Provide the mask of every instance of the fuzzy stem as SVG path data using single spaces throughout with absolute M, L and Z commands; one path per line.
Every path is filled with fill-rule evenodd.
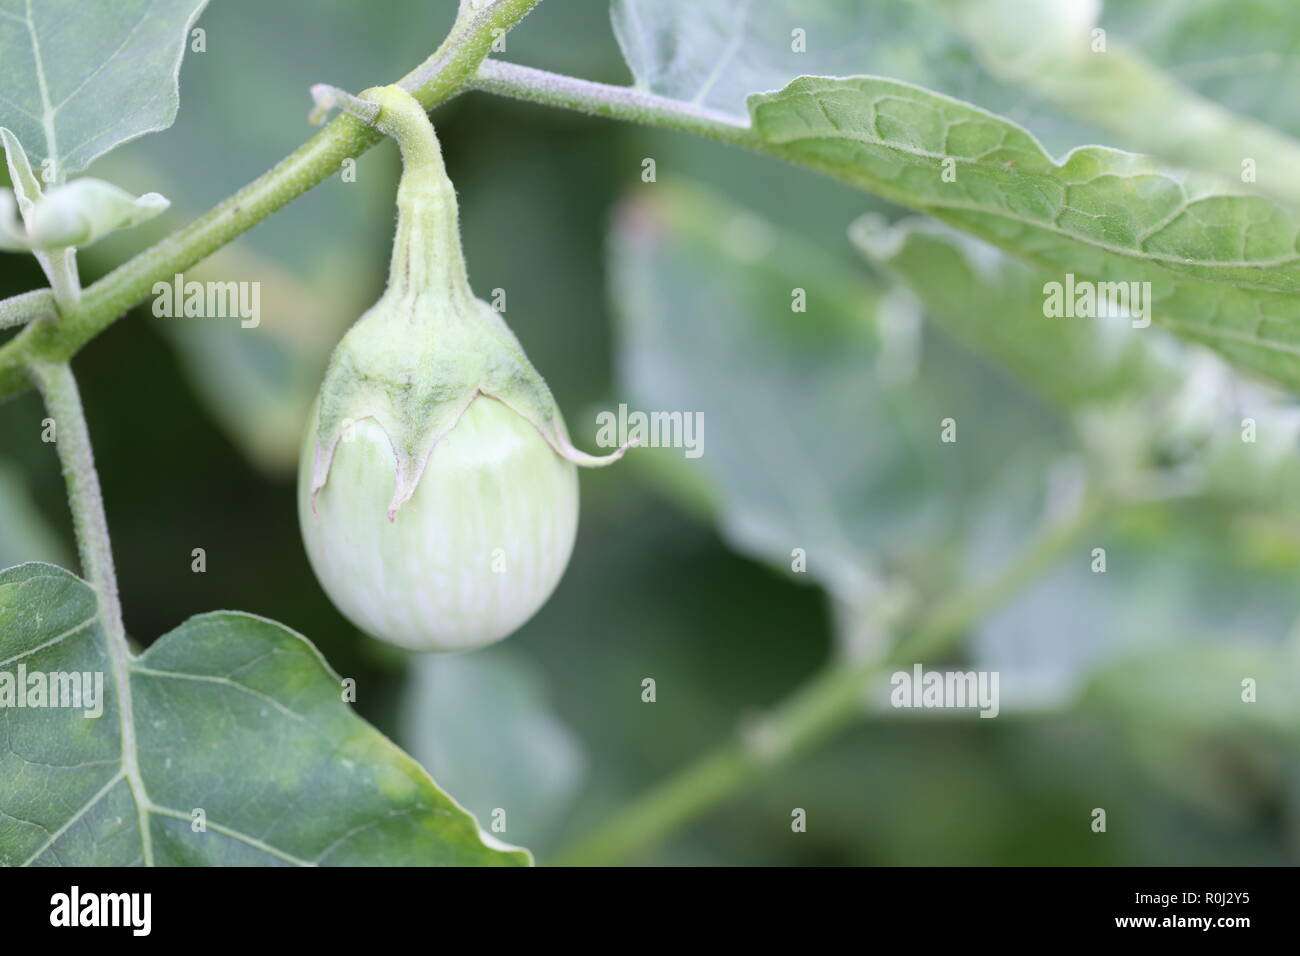
M 345 158 L 357 157 L 381 140 L 383 135 L 350 115 L 340 116 L 273 168 L 196 220 L 142 252 L 87 288 L 75 308 L 65 309 L 58 322 L 32 324 L 0 348 L 0 400 L 23 392 L 31 385 L 26 370 L 31 361 L 64 362 L 130 308 L 148 297 L 155 282 L 183 272 L 298 196 L 335 174 Z M 533 9 L 540 0 L 492 0 L 474 12 L 468 7 L 439 48 L 423 63 L 399 82 L 428 110 L 459 93 L 502 31 L 510 29 Z
M 38 255 L 38 259 L 50 280 L 53 293 L 61 312 L 74 308 L 80 300 L 82 292 L 75 248 L 67 247 L 52 250 Z
M 454 188 L 446 172 L 438 139 L 424 107 L 398 85 L 364 91 L 361 98 L 379 104 L 380 110 L 372 125 L 397 141 L 402 157 L 403 169 L 397 194 L 398 221 L 390 264 L 389 291 L 399 294 L 439 289 L 446 300 L 464 302 L 472 297 L 459 236 L 458 207 Z
M 130 672 L 132 656 L 124 627 L 108 529 L 100 485 L 94 462 L 88 428 L 75 378 L 68 363 L 32 362 L 28 372 L 42 396 L 55 425 L 55 443 L 65 479 L 83 575 L 96 592 L 100 621 L 104 631 L 110 672 L 117 701 L 122 772 L 132 795 L 145 866 L 154 864 L 149 815 L 150 802 L 139 766 Z
M 497 60 L 484 60 L 468 83 L 472 88 L 494 94 L 626 121 L 680 130 L 743 146 L 756 146 L 759 138 L 748 125 L 727 114 L 649 93 L 638 89 L 598 83 Z
M 78 388 L 70 367 L 65 363 L 32 363 L 30 372 L 33 383 L 41 393 L 54 424 L 55 443 L 64 475 L 83 575 L 98 593 L 102 614 L 110 641 L 121 641 L 123 651 L 126 647 L 116 578 L 106 517 L 89 434 Z
M 619 861 L 658 843 L 667 835 L 727 799 L 780 762 L 805 751 L 857 719 L 866 709 L 866 692 L 871 683 L 888 670 L 948 651 L 969 627 L 1053 565 L 1104 513 L 1104 501 L 1090 497 L 1065 518 L 1050 520 L 1037 537 L 993 579 L 960 591 L 927 615 L 910 637 L 897 643 L 886 659 L 862 663 L 838 662 L 827 667 L 771 713 L 744 739 L 718 748 L 624 808 L 556 859 L 557 865 L 603 865 Z
M 0 301 L 0 329 L 23 325 L 38 320 L 54 318 L 59 314 L 52 289 L 39 289 Z

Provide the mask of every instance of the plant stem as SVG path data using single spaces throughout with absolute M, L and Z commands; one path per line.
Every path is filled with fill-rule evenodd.
M 849 724 L 867 709 L 871 687 L 887 671 L 945 652 L 977 621 L 1050 568 L 1105 513 L 1103 498 L 1089 497 L 1066 518 L 1050 521 L 1016 558 L 990 580 L 959 591 L 924 618 L 909 637 L 897 643 L 886 659 L 862 663 L 835 663 L 811 679 L 738 741 L 732 741 L 700 759 L 632 803 L 584 837 L 555 860 L 556 865 L 602 865 L 618 861 L 656 844 L 670 833 L 726 799 L 784 759 L 804 751 Z
M 48 252 L 38 253 L 37 257 L 51 282 L 51 288 L 61 313 L 74 308 L 81 298 L 81 289 L 75 248 L 61 248 Z
M 480 64 L 477 72 L 468 82 L 469 88 L 527 101 L 622 120 L 680 130 L 743 146 L 753 145 L 758 141 L 750 127 L 727 114 L 644 92 L 635 88 L 601 84 L 502 61 L 488 59 Z
M 42 395 L 48 412 L 55 422 L 55 443 L 65 479 L 83 575 L 96 592 L 117 703 L 121 747 L 122 773 L 132 793 L 145 866 L 154 864 L 148 817 L 149 800 L 139 767 L 129 669 L 132 656 L 125 632 L 105 511 L 88 429 L 75 377 L 67 363 L 36 362 L 30 364 L 30 377 Z
M 83 575 L 98 593 L 103 618 L 110 641 L 120 641 L 124 651 L 126 644 L 107 522 L 87 425 L 76 381 L 68 363 L 34 362 L 30 368 L 31 380 L 43 396 L 47 410 L 54 423 L 55 443 L 66 484 Z
M 1078 539 L 1081 534 L 1103 517 L 1107 500 L 1093 493 L 1084 498 L 1066 520 L 1048 523 L 1031 543 L 991 581 L 960 591 L 933 611 L 918 628 L 897 644 L 890 656 L 897 662 L 910 662 L 927 659 L 947 649 L 955 638 L 973 622 L 979 621 L 1024 588 L 1055 563 Z
M 23 325 L 36 320 L 56 317 L 58 312 L 53 292 L 49 289 L 39 289 L 3 300 L 0 300 L 0 329 Z
M 341 115 L 273 168 L 194 221 L 138 255 L 84 290 L 80 302 L 65 311 L 57 321 L 35 321 L 0 349 L 0 400 L 21 393 L 30 385 L 25 368 L 34 361 L 54 363 L 66 362 L 84 345 L 126 311 L 149 296 L 156 281 L 167 281 L 228 243 L 284 205 L 337 172 L 343 160 L 359 156 L 382 139 L 382 134 L 349 115 Z M 427 60 L 399 82 L 428 110 L 457 94 L 487 54 L 498 31 L 510 29 L 536 5 L 540 0 L 493 0 L 474 14 L 466 9 L 443 44 Z

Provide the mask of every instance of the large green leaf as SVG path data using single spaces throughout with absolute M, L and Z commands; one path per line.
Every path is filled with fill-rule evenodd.
M 872 77 L 829 78 L 803 77 L 779 92 L 750 96 L 753 125 L 773 152 L 945 221 L 1063 277 L 1067 274 L 1094 281 L 1149 282 L 1153 320 L 1182 336 L 1208 344 L 1238 364 L 1293 388 L 1300 388 L 1300 223 L 1287 209 L 1261 197 L 1227 190 L 1216 180 L 1169 169 L 1149 158 L 1101 147 L 1077 148 L 1058 164 L 1024 128 L 968 104 L 903 83 Z M 945 161 L 956 177 L 944 177 Z
M 178 108 L 178 73 L 189 32 L 207 0 L 40 0 L 0 0 L 0 125 L 12 129 L 39 167 L 42 159 L 54 160 L 55 182 L 88 167 L 94 159 L 123 142 L 172 124 Z
M 1050 143 L 1064 146 L 1097 139 L 1091 127 L 1066 115 L 1036 94 L 1011 85 L 984 67 L 965 35 L 955 28 L 955 17 L 937 1 L 903 0 L 699 0 L 614 0 L 612 8 L 615 34 L 637 86 L 659 95 L 709 108 L 742 121 L 748 118 L 745 101 L 750 93 L 779 89 L 800 75 L 882 75 L 922 85 L 1015 116 Z
M 1286 0 L 1112 0 L 1106 3 L 1051 0 L 766 0 L 614 0 L 614 31 L 638 86 L 667 97 L 710 107 L 745 120 L 744 99 L 750 93 L 782 88 L 798 75 L 842 76 L 872 74 L 917 84 L 1014 118 L 1055 150 L 1098 141 L 1160 156 L 1172 163 L 1238 181 L 1244 157 L 1255 160 L 1261 190 L 1292 199 L 1300 195 L 1288 170 L 1296 164 L 1300 108 L 1274 91 L 1292 87 L 1300 69 L 1296 6 Z
M 620 373 L 631 410 L 700 413 L 704 423 L 703 455 L 691 460 L 679 448 L 642 448 L 635 455 L 689 476 L 672 486 L 697 502 L 706 487 L 725 534 L 736 548 L 788 570 L 802 548 L 808 575 L 850 604 L 869 596 L 879 571 L 931 564 L 919 556 L 960 530 L 983 496 L 1000 488 L 997 478 L 1011 462 L 1034 474 L 1061 448 L 1058 423 L 977 362 L 934 337 L 920 338 L 916 317 L 829 256 L 707 193 L 658 185 L 623 215 L 612 246 L 615 297 L 621 311 Z M 943 419 L 957 419 L 957 442 L 942 442 Z M 806 294 L 806 311 L 794 311 L 796 289 Z
M 844 2 L 666 3 L 620 0 L 613 5 L 616 33 L 638 85 L 661 95 L 735 114 L 747 89 L 751 124 L 773 152 L 955 225 L 1050 270 L 1096 281 L 1151 281 L 1157 321 L 1292 389 L 1300 387 L 1300 344 L 1295 215 L 1262 196 L 1298 197 L 1288 172 L 1300 155 L 1297 142 L 1253 117 L 1231 111 L 1244 97 L 1214 102 L 1214 84 L 1183 82 L 1162 67 L 1197 68 L 1167 55 L 1149 63 L 1125 39 L 1125 27 L 1148 39 L 1204 33 L 1226 15 L 1222 2 L 1144 16 L 1121 4 L 1105 53 L 1092 52 L 1098 4 L 1059 4 L 1051 0 L 855 4 Z M 1296 70 L 1295 44 L 1277 31 L 1292 16 L 1271 0 L 1252 0 L 1232 44 L 1253 62 Z M 1112 133 L 1127 147 L 1156 153 L 1178 166 L 1098 146 L 1072 150 L 1059 164 L 1022 125 L 969 104 L 968 100 L 1013 116 L 1062 149 Z M 795 74 L 855 74 L 844 79 L 803 76 L 771 95 L 758 92 L 785 84 Z M 1240 181 L 1244 158 L 1255 161 L 1259 184 Z M 792 30 L 806 31 L 806 53 L 791 50 Z M 1255 84 L 1252 107 L 1270 98 L 1270 86 Z M 944 160 L 957 164 L 955 183 L 942 176 Z M 1179 166 L 1210 171 L 1192 177 Z M 869 71 L 899 79 L 858 76 Z
M 48 865 L 173 865 L 520 864 L 528 861 L 525 851 L 489 848 L 472 817 L 441 792 L 420 766 L 352 712 L 344 702 L 342 684 L 307 640 L 275 622 L 238 612 L 216 612 L 192 618 L 136 657 L 120 660 L 107 643 L 94 591 L 75 575 L 50 565 L 31 563 L 0 572 L 0 670 L 6 673 L 103 673 L 103 714 L 96 718 L 66 707 L 4 707 L 0 718 L 0 863 Z M 192 823 L 202 809 L 205 830 Z

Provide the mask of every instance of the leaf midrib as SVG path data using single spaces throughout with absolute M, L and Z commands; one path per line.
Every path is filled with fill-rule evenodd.
M 54 110 L 51 104 L 40 44 L 36 29 L 31 0 L 26 0 L 26 22 L 32 47 L 39 92 L 42 103 L 42 127 L 46 141 L 47 157 L 54 160 L 55 182 L 62 182 L 61 165 L 58 157 L 57 138 L 54 123 Z

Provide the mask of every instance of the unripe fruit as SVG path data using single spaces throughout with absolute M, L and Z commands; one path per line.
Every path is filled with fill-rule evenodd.
M 341 340 L 331 359 L 303 444 L 299 483 L 299 512 L 306 548 L 317 577 L 338 608 L 362 630 L 391 643 L 421 651 L 462 651 L 499 640 L 523 624 L 549 597 L 567 565 L 576 530 L 578 499 L 575 464 L 602 465 L 617 459 L 625 449 L 597 459 L 573 448 L 551 393 L 500 316 L 471 293 L 460 249 L 454 191 L 444 172 L 436 138 L 422 107 L 402 89 L 387 86 L 362 95 L 380 107 L 374 125 L 398 140 L 405 165 L 398 193 L 399 215 L 387 290 Z
M 498 640 L 516 630 L 542 605 L 557 584 L 568 561 L 577 527 L 578 493 L 575 466 L 555 453 L 533 426 L 495 399 L 479 396 L 437 446 L 412 497 L 389 522 L 385 516 L 396 478 L 388 435 L 370 420 L 356 423 L 352 440 L 338 444 L 327 484 L 318 493 L 312 514 L 308 467 L 300 475 L 300 518 L 307 550 L 318 578 L 343 613 L 363 630 L 413 650 L 459 650 Z M 303 451 L 305 464 L 312 460 L 315 427 L 309 429 Z

